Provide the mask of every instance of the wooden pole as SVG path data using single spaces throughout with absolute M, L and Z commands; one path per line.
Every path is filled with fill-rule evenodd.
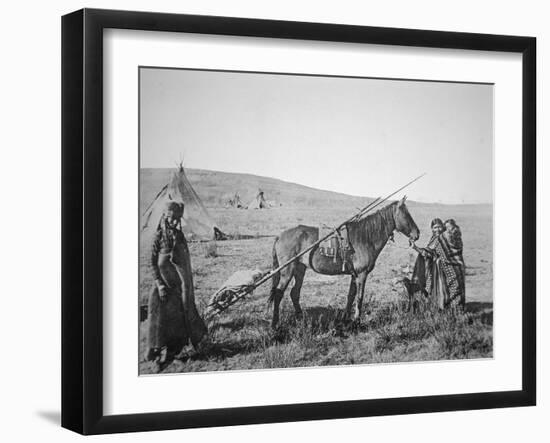
M 284 263 L 274 270 L 271 271 L 254 284 L 254 288 L 258 287 L 278 272 L 314 248 L 321 243 L 335 234 L 335 231 L 338 231 L 348 223 L 358 220 L 368 212 L 377 207 L 399 192 L 426 175 L 425 173 L 417 177 L 382 199 L 379 197 L 365 207 L 359 212 L 342 223 L 330 233 L 318 240 L 307 248 L 302 251 L 297 255 Z
M 421 178 L 427 173 L 425 173 L 417 177 L 382 199 L 379 197 L 366 206 L 359 212 L 342 223 L 331 232 L 315 242 L 307 248 L 275 269 L 270 271 L 263 277 L 248 288 L 243 295 L 251 292 L 273 277 L 277 273 L 327 239 L 335 235 L 335 232 L 340 230 L 345 224 L 358 220 L 370 211 L 386 201 L 393 196 Z M 235 303 L 243 297 L 237 297 L 222 308 L 224 310 Z

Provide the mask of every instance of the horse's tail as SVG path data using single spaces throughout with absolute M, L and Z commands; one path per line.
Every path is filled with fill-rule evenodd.
M 280 272 L 277 272 L 272 279 L 272 288 L 268 300 L 268 304 L 271 305 L 274 301 L 274 295 L 280 281 Z M 273 245 L 272 252 L 272 260 L 273 258 L 272 266 L 272 270 L 273 270 L 279 267 L 279 262 L 277 257 L 276 244 L 280 237 L 276 237 Z

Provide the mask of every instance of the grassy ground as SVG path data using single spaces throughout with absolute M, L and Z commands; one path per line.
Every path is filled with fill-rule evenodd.
M 463 231 L 464 255 L 467 266 L 467 313 L 457 316 L 435 312 L 427 308 L 420 313 L 410 314 L 404 310 L 405 292 L 399 280 L 411 270 L 415 257 L 402 236 L 396 234 L 396 243 L 387 245 L 369 277 L 366 290 L 374 296 L 371 315 L 364 315 L 360 329 L 351 332 L 340 320 L 349 284 L 349 277 L 324 276 L 308 271 L 302 289 L 301 302 L 305 315 L 302 321 L 296 323 L 288 294 L 283 300 L 281 325 L 277 331 L 272 331 L 269 324 L 271 313 L 267 305 L 270 283 L 261 287 L 245 301 L 234 306 L 220 316 L 209 326 L 211 345 L 205 357 L 184 362 L 175 361 L 163 368 L 163 372 L 208 371 L 389 362 L 492 357 L 492 210 L 490 205 L 427 205 L 410 202 L 409 209 L 422 233 L 419 245 L 425 244 L 429 236 L 429 221 L 434 217 L 455 218 Z M 262 189 L 277 189 L 277 200 L 283 205 L 267 210 L 241 210 L 225 207 L 218 188 L 233 189 L 236 182 L 244 187 L 249 176 L 190 170 L 189 178 L 223 232 L 256 235 L 277 235 L 283 230 L 301 223 L 319 226 L 322 222 L 333 226 L 352 215 L 365 199 L 330 193 L 262 178 Z M 245 240 L 233 240 L 208 244 L 194 243 L 190 245 L 198 310 L 202 312 L 209 298 L 233 272 L 243 269 L 270 269 L 273 236 Z M 142 205 L 147 203 L 147 195 L 153 195 L 168 173 L 164 170 L 147 170 L 142 175 Z M 146 264 L 148 245 L 142 244 L 140 250 L 140 303 L 146 302 L 152 283 Z M 151 364 L 144 361 L 146 321 L 140 325 L 141 374 L 155 372 Z M 260 178 L 253 177 L 247 187 L 254 188 Z

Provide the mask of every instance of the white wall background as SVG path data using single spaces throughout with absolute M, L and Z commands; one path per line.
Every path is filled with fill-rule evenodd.
M 60 23 L 61 15 L 83 7 L 125 9 L 357 24 L 366 25 L 537 36 L 538 40 L 538 67 L 539 227 L 548 226 L 550 208 L 548 182 L 543 176 L 543 170 L 550 171 L 549 157 L 542 152 L 546 124 L 550 119 L 550 96 L 542 81 L 550 74 L 550 31 L 545 3 L 536 1 L 510 2 L 464 0 L 452 3 L 426 0 L 377 2 L 283 0 L 264 2 L 250 0 L 156 1 L 131 0 L 91 1 L 57 1 L 50 2 L 5 2 L 2 7 L 0 89 L 0 185 L 2 212 L 0 224 L 2 282 L 0 390 L 0 437 L 4 441 L 70 441 L 83 438 L 59 427 L 60 401 Z M 550 368 L 548 345 L 550 326 L 543 323 L 549 302 L 543 298 L 550 285 L 539 278 L 538 407 L 526 408 L 298 423 L 106 436 L 94 440 L 147 441 L 180 441 L 184 439 L 231 442 L 327 441 L 345 440 L 451 442 L 476 441 L 549 441 L 550 387 L 547 375 Z M 550 235 L 540 232 L 538 273 L 542 274 L 549 263 L 549 256 L 540 252 L 545 246 L 548 250 Z

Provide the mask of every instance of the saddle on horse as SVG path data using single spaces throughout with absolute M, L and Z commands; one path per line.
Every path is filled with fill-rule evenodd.
M 335 234 L 320 244 L 318 250 L 320 255 L 332 259 L 335 264 L 341 264 L 341 272 L 350 272 L 353 268 L 352 262 L 353 250 L 348 238 L 348 232 L 346 224 L 345 226 L 338 230 L 325 225 L 319 228 L 319 237 L 321 238 L 331 233 L 331 232 Z

